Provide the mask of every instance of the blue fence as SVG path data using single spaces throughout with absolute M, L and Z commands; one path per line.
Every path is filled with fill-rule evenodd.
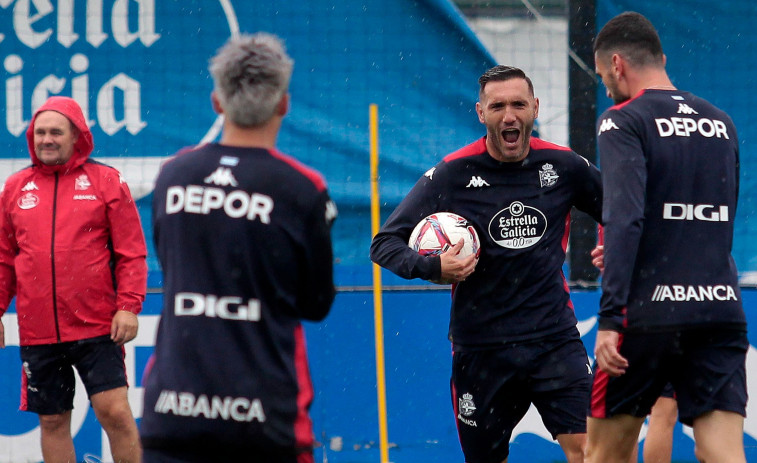
M 451 348 L 446 338 L 450 295 L 448 291 L 390 291 L 384 294 L 384 314 L 387 392 L 387 411 L 391 461 L 395 463 L 415 463 L 419 462 L 456 463 L 463 461 L 458 442 L 449 389 Z M 331 313 L 323 323 L 305 325 L 316 397 L 311 410 L 318 446 L 316 461 L 335 463 L 374 463 L 379 461 L 377 400 L 373 334 L 373 295 L 369 292 L 339 292 Z M 16 314 L 12 312 L 4 317 L 9 346 L 0 353 L 0 462 L 41 462 L 37 415 L 18 411 L 21 370 L 16 337 L 12 334 Z M 127 348 L 127 366 L 132 383 L 129 400 L 139 416 L 142 408 L 141 376 L 150 353 L 162 301 L 161 294 L 151 294 L 140 318 L 140 335 Z M 532 409 L 517 429 L 512 444 L 512 462 L 548 462 L 565 460 L 559 447 L 551 439 Z M 78 455 L 108 455 L 107 443 L 88 403 L 83 388 L 79 386 L 73 416 L 73 432 Z M 587 351 L 592 356 L 596 327 L 597 291 L 574 291 L 572 298 Z M 674 462 L 695 462 L 691 430 L 678 424 L 674 439 Z M 744 429 L 748 461 L 757 461 L 757 403 L 751 401 Z M 757 335 L 751 333 L 747 365 L 750 395 L 757 398 Z M 743 290 L 750 325 L 757 323 L 757 290 Z

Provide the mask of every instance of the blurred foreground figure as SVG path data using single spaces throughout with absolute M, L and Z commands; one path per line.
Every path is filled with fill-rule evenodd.
M 225 117 L 221 141 L 185 150 L 166 163 L 157 179 L 153 207 L 155 244 L 164 274 L 164 305 L 153 358 L 146 372 L 144 410 L 140 431 L 145 447 L 144 462 L 313 462 L 313 432 L 308 412 L 313 396 L 301 319 L 322 320 L 328 313 L 334 298 L 330 229 L 337 212 L 320 174 L 276 150 L 275 142 L 289 103 L 288 87 L 293 64 L 277 37 L 261 33 L 233 38 L 213 57 L 210 68 L 215 86 L 211 97 L 214 110 Z

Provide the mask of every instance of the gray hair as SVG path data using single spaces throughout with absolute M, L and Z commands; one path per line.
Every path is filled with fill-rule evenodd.
M 294 62 L 287 54 L 282 41 L 274 35 L 262 32 L 251 35 L 245 34 L 230 38 L 211 60 L 209 69 L 214 81 L 214 90 L 226 117 L 235 124 L 244 127 L 253 127 L 262 125 L 271 119 L 282 96 L 287 92 L 293 68 Z

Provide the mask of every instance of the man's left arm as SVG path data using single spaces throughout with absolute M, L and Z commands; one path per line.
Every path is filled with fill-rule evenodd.
M 601 224 L 602 216 L 602 207 L 603 197 L 602 180 L 600 172 L 598 168 L 580 155 L 575 155 L 580 159 L 577 163 L 576 176 L 576 194 L 575 205 L 577 209 L 588 214 L 597 222 Z
M 141 310 L 145 298 L 147 279 L 146 248 L 144 235 L 136 205 L 126 183 L 120 175 L 110 173 L 105 178 L 103 194 L 105 198 L 114 260 L 114 271 L 116 286 L 116 309 L 111 328 L 111 338 L 120 346 L 136 337 L 138 325 L 137 315 Z

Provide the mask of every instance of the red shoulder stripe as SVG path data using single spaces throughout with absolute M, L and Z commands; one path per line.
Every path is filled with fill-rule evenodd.
M 290 156 L 283 153 L 275 149 L 269 149 L 270 154 L 276 158 L 281 160 L 289 165 L 307 177 L 316 187 L 320 191 L 324 191 L 326 188 L 326 182 L 320 173 Z
M 530 140 L 530 147 L 534 149 L 547 149 L 565 151 L 571 151 L 571 148 L 559 145 L 549 142 L 543 140 L 532 136 Z
M 449 154 L 442 159 L 446 162 L 448 162 L 465 157 L 477 155 L 487 152 L 486 145 L 486 137 L 479 138 L 480 139 Z
M 641 89 L 635 96 L 621 103 L 615 105 L 609 108 L 609 109 L 614 110 L 620 109 L 634 100 L 638 98 L 642 95 L 644 94 L 646 89 Z
M 166 159 L 161 163 L 161 167 L 173 161 L 179 157 L 196 150 L 204 146 L 204 145 L 197 145 L 187 146 L 182 148 L 178 151 Z

